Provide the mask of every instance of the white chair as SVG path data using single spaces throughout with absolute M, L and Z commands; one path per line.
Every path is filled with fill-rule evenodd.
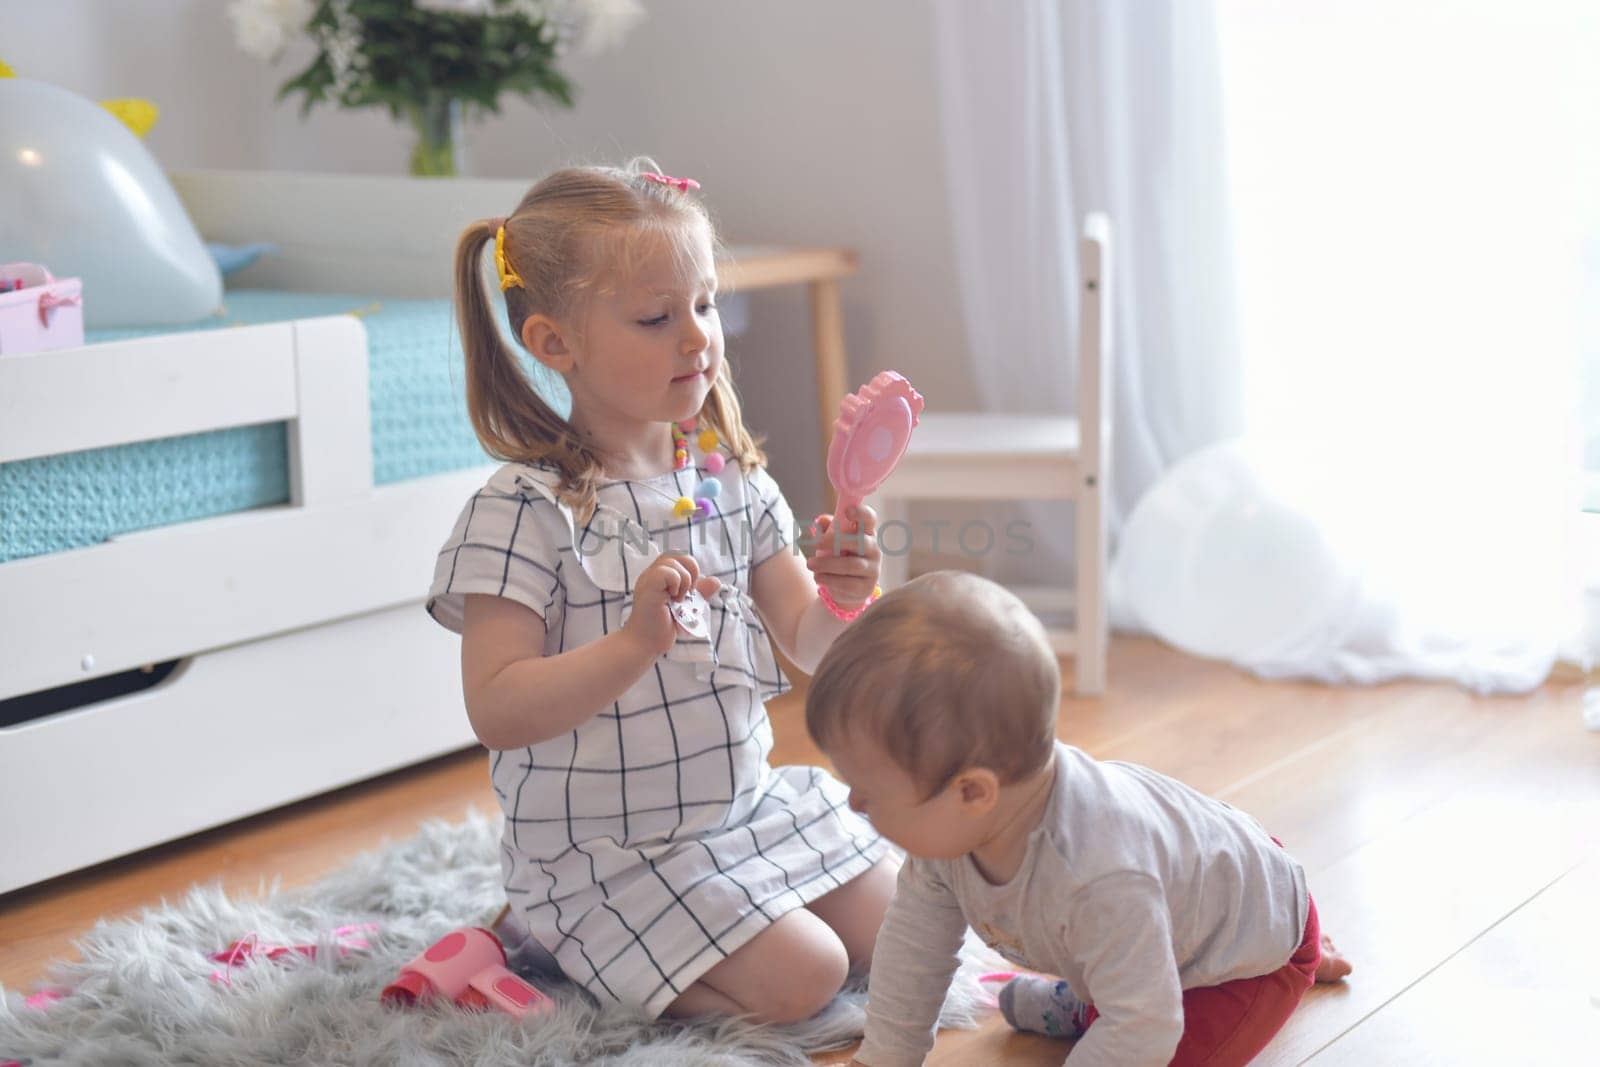
M 1041 616 L 1071 605 L 1075 610 L 1073 628 L 1047 628 L 1057 653 L 1075 655 L 1075 690 L 1080 695 L 1098 695 L 1105 689 L 1108 628 L 1105 595 L 1107 561 L 1105 498 L 1108 473 L 1111 417 L 1109 394 L 1112 321 L 1110 223 L 1104 215 L 1088 216 L 1079 245 L 1081 280 L 1077 413 L 1054 416 L 925 412 L 899 465 L 871 502 L 880 514 L 880 531 L 892 521 L 907 522 L 907 504 L 913 500 L 1073 500 L 1076 514 L 1076 594 L 1062 585 L 1019 588 L 1015 591 Z M 908 578 L 908 556 L 889 535 L 882 566 L 883 584 L 891 588 Z

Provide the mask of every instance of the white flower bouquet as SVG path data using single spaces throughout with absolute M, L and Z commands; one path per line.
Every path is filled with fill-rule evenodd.
M 644 13 L 638 0 L 233 0 L 229 9 L 239 47 L 254 57 L 274 63 L 298 37 L 309 38 L 316 50 L 308 66 L 283 84 L 278 97 L 301 94 L 303 114 L 325 100 L 349 108 L 380 106 L 412 124 L 419 135 L 411 170 L 419 175 L 456 173 L 460 117 L 467 106 L 495 113 L 505 92 L 571 107 L 575 89 L 557 64 L 569 51 L 594 52 L 617 45 Z

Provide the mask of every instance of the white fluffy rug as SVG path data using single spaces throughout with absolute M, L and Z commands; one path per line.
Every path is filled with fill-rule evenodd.
M 845 992 L 820 1016 L 798 1026 L 653 1022 L 621 1010 L 597 1010 L 571 988 L 556 987 L 557 1014 L 523 1022 L 497 1013 L 477 1014 L 443 1006 L 398 1011 L 380 1005 L 378 993 L 407 961 L 454 927 L 487 924 L 500 906 L 497 820 L 475 816 L 460 824 L 428 823 L 414 838 L 359 857 L 340 872 L 309 888 L 236 901 L 215 887 L 195 887 L 181 903 L 147 911 L 137 918 L 97 924 L 79 943 L 82 961 L 57 964 L 48 981 L 71 992 L 40 1008 L 24 1004 L 24 992 L 0 989 L 0 1063 L 157 1065 L 358 1064 L 581 1064 L 611 1067 L 747 1067 L 808 1062 L 808 1053 L 847 1044 L 862 1032 L 864 993 Z M 999 961 L 975 944 L 944 1010 L 944 1025 L 971 1026 L 988 1003 L 974 977 Z M 315 958 L 257 959 L 237 968 L 222 967 L 206 957 L 251 933 L 270 944 L 320 943 Z M 341 955 L 329 932 L 339 926 L 376 923 L 367 948 Z M 229 974 L 226 984 L 211 977 L 220 968 Z

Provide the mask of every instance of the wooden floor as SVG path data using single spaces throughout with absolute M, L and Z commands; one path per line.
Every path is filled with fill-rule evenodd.
M 1577 684 L 1553 685 L 1528 698 L 1484 700 L 1444 686 L 1406 684 L 1359 690 L 1259 681 L 1227 667 L 1185 657 L 1144 639 L 1118 639 L 1112 649 L 1110 693 L 1101 701 L 1064 700 L 1060 736 L 1098 756 L 1147 764 L 1254 813 L 1305 862 L 1324 923 L 1358 967 L 1347 985 L 1316 989 L 1258 1063 L 1335 1065 L 1416 1064 L 1596 1064 L 1600 1056 L 1600 736 L 1582 730 Z M 288 886 L 314 879 L 356 852 L 407 834 L 421 819 L 494 808 L 481 755 L 467 753 L 0 898 L 0 985 L 27 990 L 97 917 L 120 915 L 179 893 L 193 881 L 216 879 L 235 891 L 255 892 L 276 877 Z M 1059 1064 L 1065 1045 L 1011 1034 L 993 1021 L 977 1032 L 946 1032 L 928 1062 L 941 1065 Z M 812 761 L 816 754 L 805 738 L 797 693 L 773 706 L 780 762 Z M 833 1054 L 819 1062 L 845 1064 L 849 1054 Z

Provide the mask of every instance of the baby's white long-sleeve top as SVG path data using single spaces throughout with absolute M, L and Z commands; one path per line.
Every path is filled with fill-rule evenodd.
M 876 944 L 871 974 L 866 1034 L 857 1059 L 873 1067 L 920 1064 L 933 1043 L 936 1022 L 969 925 L 1003 956 L 1027 968 L 1061 976 L 1079 998 L 1094 1005 L 1101 1015 L 1066 1058 L 1073 1067 L 1167 1065 L 1183 1033 L 1182 990 L 1266 974 L 1284 965 L 1302 941 L 1309 903 L 1303 870 L 1251 816 L 1144 767 L 1120 762 L 1102 762 L 1058 741 L 1052 797 L 1015 876 L 1003 886 L 989 883 L 968 855 L 953 861 L 908 859 Z

